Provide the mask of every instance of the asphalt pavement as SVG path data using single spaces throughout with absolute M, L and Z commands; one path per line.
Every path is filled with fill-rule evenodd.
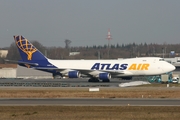
M 40 98 L 34 99 L 24 99 L 21 98 L 17 99 L 0 99 L 0 106 L 29 106 L 46 105 L 44 106 L 51 105 L 69 106 L 180 106 L 180 99 L 163 99 L 165 98 L 159 99 L 149 99 L 141 98 L 143 99 L 129 98 L 107 98 L 72 98 L 50 99 L 44 99 Z

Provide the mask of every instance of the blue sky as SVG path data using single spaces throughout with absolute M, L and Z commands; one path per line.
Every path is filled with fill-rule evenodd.
M 175 44 L 180 43 L 180 17 L 179 13 L 180 9 L 180 0 L 0 0 L 0 47 L 8 47 L 13 42 L 13 35 L 22 35 L 29 40 L 37 40 L 45 46 L 58 46 L 65 47 L 64 39 L 68 39 L 72 41 L 71 46 L 82 46 L 103 45 L 109 43 L 106 39 L 108 28 L 112 29 L 111 30 L 112 39 L 111 44 L 122 44 L 122 43 L 126 44 L 135 42 L 136 43 L 157 43 L 162 44 L 166 43 Z

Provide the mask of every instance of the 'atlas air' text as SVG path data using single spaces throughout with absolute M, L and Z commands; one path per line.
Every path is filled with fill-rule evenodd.
M 150 65 L 150 64 L 145 63 L 141 64 L 138 64 L 134 63 L 129 66 L 128 64 L 107 64 L 95 63 L 92 67 L 91 69 L 94 70 L 127 70 L 125 69 L 130 70 L 148 70 L 148 69 Z

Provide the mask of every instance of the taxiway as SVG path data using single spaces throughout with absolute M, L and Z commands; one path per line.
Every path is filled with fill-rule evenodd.
M 40 98 L 34 99 L 23 99 L 19 98 L 21 99 L 0 99 L 0 106 L 22 106 L 22 105 L 26 106 L 30 106 L 45 105 L 43 106 L 52 105 L 69 106 L 180 106 L 180 99 L 146 99 L 126 98 L 94 98 L 74 98 L 66 99 L 68 98 L 54 99 L 44 99 Z

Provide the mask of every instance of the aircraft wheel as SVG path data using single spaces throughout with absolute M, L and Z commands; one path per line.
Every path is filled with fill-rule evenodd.
M 96 78 L 92 78 L 87 81 L 89 82 L 98 82 L 100 81 Z
M 55 79 L 61 79 L 63 78 L 59 75 L 56 75 L 52 77 Z
M 110 82 L 110 80 L 108 79 L 106 80 L 102 80 L 102 82 Z

